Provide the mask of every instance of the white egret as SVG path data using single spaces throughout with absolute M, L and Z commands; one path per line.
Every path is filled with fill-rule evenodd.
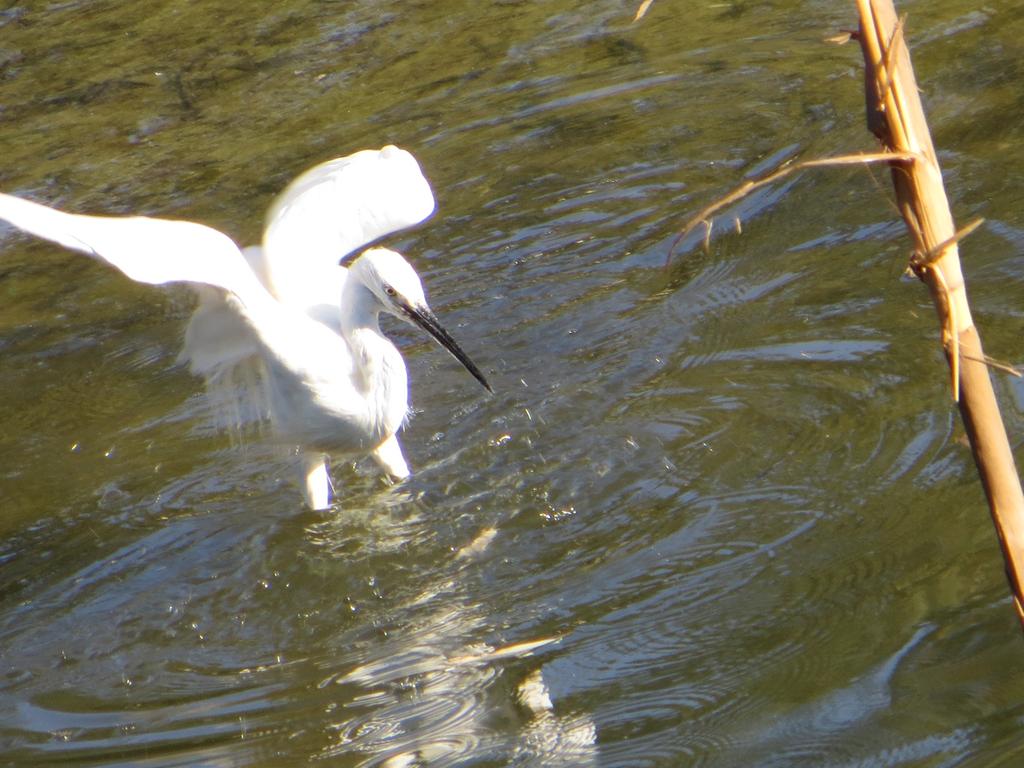
M 0 193 L 0 218 L 24 231 L 107 262 L 133 280 L 156 285 L 184 282 L 199 292 L 199 304 L 188 325 L 181 357 L 194 373 L 204 376 L 210 390 L 237 394 L 236 383 L 255 374 L 275 441 L 294 449 L 300 458 L 305 501 L 315 510 L 328 507 L 331 495 L 327 456 L 356 457 L 370 454 L 391 478 L 402 479 L 410 474 L 396 436 L 408 413 L 407 371 L 399 350 L 380 332 L 378 317 L 384 311 L 423 329 L 445 347 L 490 392 L 488 381 L 430 311 L 418 274 L 400 254 L 384 248 L 367 246 L 400 229 L 417 224 L 430 216 L 436 206 L 429 186 L 412 154 L 390 145 L 380 150 L 366 150 L 318 165 L 297 178 L 271 205 L 261 245 L 242 250 L 222 232 L 193 222 L 143 217 L 102 217 L 73 214 Z M 338 262 L 367 247 L 346 269 Z

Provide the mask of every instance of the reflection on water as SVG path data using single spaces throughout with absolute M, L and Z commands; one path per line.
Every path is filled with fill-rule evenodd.
M 203 221 L 251 243 L 270 199 L 301 167 L 390 141 L 414 149 L 440 200 L 436 219 L 391 244 L 410 254 L 435 304 L 496 386 L 494 398 L 470 397 L 453 361 L 402 327 L 389 328 L 409 359 L 414 413 L 403 442 L 415 477 L 391 488 L 365 465 L 336 467 L 341 505 L 325 515 L 301 509 L 284 459 L 256 440 L 237 447 L 216 429 L 196 383 L 174 361 L 191 307 L 181 295 L 135 286 L 81 258 L 0 231 L 0 762 L 21 765 L 290 765 L 315 760 L 342 765 L 816 765 L 993 765 L 1021 752 L 1020 645 L 991 528 L 949 397 L 929 299 L 919 286 L 899 280 L 908 247 L 885 195 L 889 179 L 861 169 L 795 177 L 752 196 L 716 224 L 706 250 L 699 232 L 670 251 L 682 220 L 745 177 L 780 160 L 867 149 L 856 50 L 822 45 L 821 39 L 851 24 L 852 9 L 826 3 L 681 6 L 659 0 L 639 26 L 622 2 L 344 4 L 289 0 L 254 14 L 247 5 L 74 3 L 0 10 L 0 186 L 78 211 L 162 214 Z M 1019 338 L 1020 204 L 1013 68 L 1021 53 L 1021 17 L 1008 2 L 979 9 L 947 1 L 907 4 L 918 67 L 959 218 L 989 221 L 964 249 L 965 269 L 989 352 L 1013 360 Z M 1024 434 L 1021 384 L 996 379 L 1011 435 Z
M 389 633 L 369 653 L 365 662 L 341 675 L 331 674 L 318 687 L 345 686 L 347 703 L 330 712 L 341 719 L 326 726 L 337 740 L 322 751 L 322 756 L 335 756 L 357 752 L 374 756 L 367 763 L 391 766 L 456 764 L 463 759 L 491 753 L 512 761 L 538 761 L 548 765 L 591 765 L 596 757 L 594 724 L 586 715 L 565 717 L 556 713 L 540 665 L 525 674 L 509 665 L 515 661 L 532 658 L 539 650 L 559 642 L 559 638 L 546 638 L 495 648 L 484 642 L 471 640 L 486 630 L 486 606 L 467 603 L 457 582 L 434 585 L 412 599 L 408 607 L 416 617 L 393 635 Z M 521 742 L 512 749 L 494 734 L 492 723 L 509 718 L 522 722 Z M 490 529 L 457 555 L 459 561 L 481 556 L 495 533 Z M 514 688 L 516 700 L 492 692 L 500 676 L 507 679 L 501 689 Z

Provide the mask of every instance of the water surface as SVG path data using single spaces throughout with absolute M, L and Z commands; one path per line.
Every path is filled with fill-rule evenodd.
M 433 305 L 496 386 L 490 398 L 443 352 L 401 326 L 387 328 L 407 354 L 415 413 L 402 440 L 415 477 L 391 489 L 369 464 L 336 467 L 341 502 L 326 514 L 306 511 L 281 459 L 256 441 L 239 448 L 217 431 L 196 381 L 174 361 L 191 305 L 187 294 L 138 286 L 82 257 L 0 231 L 0 762 L 12 765 L 354 765 L 1013 766 L 1023 749 L 1024 655 L 988 513 L 950 397 L 930 301 L 922 286 L 899 278 L 909 252 L 884 173 L 852 168 L 796 177 L 752 197 L 718 221 L 707 251 L 695 236 L 666 257 L 682 222 L 719 194 L 784 159 L 874 149 L 863 123 L 858 49 L 823 42 L 854 23 L 852 3 L 654 3 L 644 23 L 631 26 L 632 2 L 279 2 L 269 6 L 170 1 L 16 4 L 0 13 L 0 187 L 77 211 L 175 216 L 199 220 L 252 243 L 272 196 L 306 166 L 362 148 L 397 143 L 415 152 L 438 197 L 439 213 L 425 226 L 392 239 L 421 271 Z M 1024 253 L 1020 73 L 1024 15 L 1009 1 L 978 7 L 950 0 L 901 4 L 955 213 L 962 223 L 983 215 L 988 223 L 962 250 L 975 312 L 990 354 L 1016 360 Z M 1024 388 L 999 376 L 995 384 L 1015 446 L 1024 432 Z

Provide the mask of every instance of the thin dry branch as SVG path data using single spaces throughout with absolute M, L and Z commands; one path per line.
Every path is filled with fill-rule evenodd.
M 959 402 L 960 394 L 959 383 L 960 359 L 962 355 L 959 344 L 957 303 L 951 300 L 951 292 L 942 272 L 938 271 L 934 277 L 943 293 L 943 298 L 948 308 L 947 322 L 943 330 L 943 340 L 948 349 L 950 359 L 951 385 L 953 401 Z M 957 244 L 980 227 L 984 219 L 978 218 L 959 230 L 952 236 L 933 248 L 929 253 L 922 254 L 916 253 L 912 256 L 908 270 L 922 278 L 925 270 L 931 269 L 936 262 L 945 255 L 946 251 Z
M 795 172 L 808 169 L 857 165 L 866 165 L 874 163 L 891 163 L 895 161 L 911 161 L 915 158 L 912 153 L 883 152 L 845 155 L 827 158 L 818 158 L 784 166 L 760 178 L 746 181 L 727 195 L 708 205 L 689 220 L 674 240 L 669 250 L 669 259 L 673 255 L 678 244 L 683 240 L 701 224 L 706 225 L 705 248 L 710 238 L 711 220 L 714 215 L 723 209 L 738 202 L 758 189 L 776 182 Z
M 980 358 L 965 353 L 961 353 L 962 358 L 982 363 L 989 367 L 1003 372 L 1018 378 L 1024 377 L 1024 373 L 1019 369 L 1008 363 L 1003 362 L 986 355 Z
M 940 258 L 945 254 L 946 249 L 958 243 L 974 232 L 984 223 L 985 218 L 979 217 L 960 229 L 952 236 L 935 247 L 929 253 L 917 255 L 919 266 L 931 266 Z

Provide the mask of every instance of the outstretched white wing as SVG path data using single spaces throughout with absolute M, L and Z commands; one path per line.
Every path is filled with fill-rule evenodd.
M 436 204 L 430 188 L 417 162 L 409 152 L 390 145 L 378 150 L 365 150 L 315 166 L 295 179 L 274 202 L 269 210 L 257 272 L 269 290 L 282 302 L 317 316 L 317 305 L 338 306 L 344 273 L 338 266 L 340 259 L 396 231 L 420 223 L 431 215 Z
M 187 283 L 199 293 L 200 302 L 187 330 L 181 359 L 188 362 L 192 371 L 205 377 L 213 400 L 219 405 L 224 425 L 236 428 L 249 419 L 241 415 L 264 414 L 262 391 L 256 383 L 257 356 L 261 341 L 252 323 L 238 312 L 239 306 L 259 310 L 275 303 L 233 240 L 217 230 L 192 222 L 141 217 L 100 217 L 67 213 L 23 199 L 0 193 L 0 217 L 23 231 L 87 254 L 114 267 L 134 281 L 156 285 Z M 240 303 L 230 304 L 224 298 L 231 293 Z
M 243 251 L 254 274 L 279 301 L 310 316 L 340 334 L 340 302 L 347 271 L 338 261 L 389 234 L 421 222 L 432 214 L 435 204 L 431 189 L 413 155 L 390 144 L 379 150 L 365 150 L 319 164 L 300 175 L 275 200 L 268 211 L 262 246 L 250 246 Z M 188 326 L 182 357 L 194 372 L 216 379 L 233 379 L 233 368 L 255 352 L 255 340 L 248 328 L 217 295 L 202 291 L 200 305 Z
M 319 164 L 300 175 L 276 198 L 268 211 L 262 246 L 250 246 L 243 251 L 252 271 L 278 301 L 302 312 L 340 335 L 340 302 L 347 270 L 338 263 L 344 257 L 393 232 L 420 223 L 432 214 L 435 204 L 431 189 L 413 155 L 390 144 L 379 150 L 365 150 Z M 187 328 L 182 357 L 195 373 L 203 374 L 220 399 L 238 382 L 254 379 L 250 357 L 257 352 L 257 341 L 249 327 L 216 292 L 200 291 L 200 303 Z
M 235 243 L 221 232 L 193 222 L 142 217 L 101 217 L 71 214 L 0 192 L 0 218 L 29 233 L 105 261 L 135 281 L 157 285 L 175 282 L 204 284 L 234 293 L 244 300 L 255 290 L 262 290 L 247 262 Z
M 16 197 L 0 193 L 0 218 L 31 234 L 87 254 L 116 268 L 132 280 L 155 285 L 184 282 L 196 289 L 200 297 L 200 305 L 189 326 L 182 358 L 190 363 L 193 372 L 209 375 L 235 364 L 256 352 L 258 340 L 252 326 L 224 301 L 225 292 L 235 295 L 242 303 L 255 305 L 270 299 L 245 257 L 232 240 L 219 231 L 193 222 L 142 217 L 103 217 L 72 214 Z

